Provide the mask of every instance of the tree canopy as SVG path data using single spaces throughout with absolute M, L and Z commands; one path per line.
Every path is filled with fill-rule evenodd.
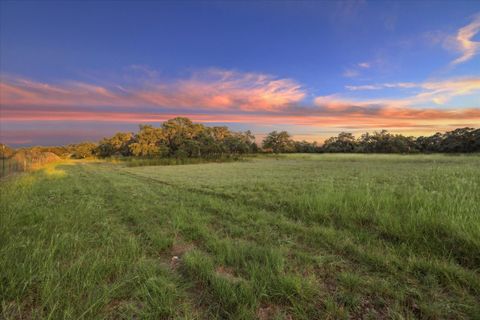
M 309 153 L 330 152 L 361 153 L 463 153 L 480 152 L 480 129 L 470 128 L 460 128 L 443 133 L 436 133 L 430 136 L 415 137 L 398 134 L 393 134 L 385 130 L 364 133 L 357 138 L 350 132 L 341 132 L 337 136 L 326 139 L 323 145 L 319 145 L 315 142 L 299 141 L 294 141 L 287 131 L 272 131 L 264 137 L 261 148 L 257 146 L 254 135 L 250 131 L 240 132 L 231 131 L 227 126 L 215 126 L 211 127 L 196 123 L 187 118 L 177 117 L 164 122 L 158 127 L 150 125 L 140 125 L 138 132 L 119 132 L 110 137 L 103 138 L 99 143 L 87 142 L 65 146 L 44 147 L 40 146 L 20 149 L 42 152 L 51 152 L 61 157 L 83 158 L 92 157 L 130 156 L 141 157 L 200 158 L 219 158 L 259 152 L 288 153 L 292 152 Z M 5 158 L 11 157 L 16 151 L 6 145 L 0 144 L 0 157 Z
M 468 128 L 457 129 L 443 133 L 436 133 L 429 137 L 421 136 L 417 138 L 409 136 L 404 136 L 400 134 L 392 134 L 385 130 L 362 134 L 357 140 L 351 133 L 342 132 L 337 137 L 333 137 L 326 140 L 322 148 L 322 152 L 348 152 L 371 153 L 431 153 L 435 152 L 444 153 L 463 153 L 480 152 L 480 129 Z
M 8 146 L 0 143 L 0 158 L 9 158 L 14 154 L 14 150 Z
M 182 117 L 176 117 L 165 122 L 159 127 L 155 127 L 151 125 L 140 125 L 138 133 L 117 133 L 112 137 L 102 139 L 92 154 L 102 157 L 117 156 L 160 157 L 174 157 L 178 158 L 195 157 L 202 157 L 209 158 L 235 154 L 241 154 L 257 152 L 258 148 L 255 143 L 255 138 L 250 131 L 242 132 L 234 132 L 226 127 L 209 127 L 202 124 L 193 123 L 190 119 Z
M 268 134 L 264 139 L 262 145 L 264 149 L 268 149 L 272 150 L 272 152 L 276 153 L 295 152 L 295 144 L 291 137 L 289 133 L 285 131 L 278 132 L 274 131 Z

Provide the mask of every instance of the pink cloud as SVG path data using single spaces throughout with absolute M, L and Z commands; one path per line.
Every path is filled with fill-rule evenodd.
M 242 73 L 217 70 L 210 70 L 202 75 L 170 83 L 147 83 L 141 88 L 126 88 L 119 86 L 104 87 L 80 82 L 70 82 L 56 85 L 37 82 L 20 78 L 8 77 L 0 83 L 0 101 L 2 105 L 67 106 L 79 107 L 84 106 L 143 107 L 147 106 L 189 108 L 202 108 L 226 110 L 276 110 L 284 108 L 289 104 L 296 103 L 303 99 L 305 95 L 300 85 L 289 79 L 277 79 L 267 75 L 251 73 Z
M 288 125 L 333 128 L 385 128 L 389 129 L 408 128 L 429 128 L 434 131 L 436 127 L 448 127 L 450 123 L 470 125 L 475 122 L 480 123 L 480 106 L 454 110 L 433 108 L 428 104 L 448 101 L 457 96 L 480 93 L 480 78 L 452 79 L 419 83 L 391 83 L 371 85 L 383 88 L 418 89 L 420 93 L 397 99 L 375 99 L 363 100 L 335 95 L 316 97 L 313 102 L 305 101 L 306 94 L 301 85 L 290 79 L 279 79 L 266 75 L 254 73 L 242 73 L 218 70 L 211 71 L 194 74 L 189 78 L 168 83 L 155 81 L 140 82 L 140 87 L 115 85 L 103 86 L 79 82 L 68 82 L 60 84 L 42 83 L 15 77 L 6 77 L 0 84 L 1 121 L 6 123 L 55 121 L 71 123 L 76 122 L 133 123 L 158 123 L 177 116 L 189 117 L 194 121 L 208 123 L 237 123 L 267 125 Z M 355 90 L 374 90 L 367 86 Z
M 366 127 L 382 125 L 387 128 L 397 126 L 408 126 L 414 123 L 426 123 L 444 120 L 463 120 L 470 122 L 480 119 L 480 109 L 447 110 L 400 108 L 389 108 L 389 107 L 374 109 L 364 106 L 360 108 L 349 106 L 345 103 L 341 108 L 335 107 L 321 107 L 317 109 L 300 109 L 287 112 L 263 113 L 250 113 L 204 114 L 183 112 L 175 113 L 160 112 L 156 113 L 136 112 L 107 112 L 75 111 L 41 110 L 2 110 L 2 120 L 11 122 L 18 121 L 53 121 L 76 122 L 87 121 L 137 123 L 161 122 L 174 117 L 181 116 L 188 117 L 195 121 L 210 123 L 211 122 L 265 124 L 285 124 L 319 126 L 347 126 L 353 124 Z

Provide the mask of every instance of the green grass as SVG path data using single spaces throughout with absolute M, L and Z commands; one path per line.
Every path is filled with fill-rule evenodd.
M 220 163 L 225 162 L 244 161 L 252 157 L 248 155 L 243 157 L 237 156 L 229 156 L 207 159 L 209 158 L 138 158 L 128 157 L 116 159 L 107 159 L 107 161 L 112 162 L 124 162 L 127 167 L 152 166 L 182 165 L 193 164 L 215 163 L 214 162 Z
M 94 161 L 71 161 L 1 181 L 0 252 L 0 284 L 1 318 L 12 319 L 301 319 L 383 318 L 394 319 L 479 319 L 480 312 L 480 156 L 409 155 L 338 155 L 324 154 L 255 158 L 242 162 L 196 164 L 181 166 L 150 166 L 130 167 L 126 164 Z

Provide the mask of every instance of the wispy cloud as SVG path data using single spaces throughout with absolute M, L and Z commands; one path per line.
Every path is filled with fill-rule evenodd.
M 377 64 L 376 61 L 366 62 L 368 61 L 363 61 L 358 63 L 357 63 L 348 67 L 349 68 L 345 68 L 343 73 L 341 74 L 345 77 L 350 78 L 354 78 L 359 76 L 367 70 L 373 67 Z
M 328 96 L 323 96 L 315 98 L 315 103 L 320 109 L 320 113 L 331 116 L 343 114 L 347 117 L 369 117 L 382 121 L 389 122 L 389 120 L 394 122 L 408 119 L 417 120 L 459 119 L 467 119 L 471 121 L 480 118 L 480 108 L 453 109 L 417 108 L 409 106 L 411 99 L 393 99 L 363 100 L 358 100 L 346 98 L 339 95 L 332 95 Z
M 410 89 L 415 88 L 421 90 L 419 93 L 402 99 L 392 100 L 385 100 L 391 103 L 406 105 L 410 105 L 422 103 L 432 102 L 436 104 L 444 104 L 455 97 L 478 93 L 480 98 L 480 77 L 470 77 L 466 78 L 460 78 L 438 81 L 429 81 L 421 83 L 406 82 L 378 84 L 354 86 L 350 85 L 344 87 L 351 91 L 373 90 L 390 89 Z
M 0 101 L 2 105 L 67 106 L 75 107 L 82 106 L 115 106 L 120 107 L 149 106 L 185 108 L 195 108 L 249 110 L 271 110 L 280 109 L 292 103 L 296 103 L 304 98 L 305 94 L 301 86 L 291 79 L 275 78 L 269 75 L 219 70 L 209 70 L 204 72 L 195 74 L 188 78 L 165 83 L 148 81 L 142 83 L 142 87 L 128 87 L 115 84 L 104 86 L 80 82 L 69 81 L 59 84 L 48 84 L 17 77 L 4 77 L 0 83 Z
M 181 107 L 203 107 L 223 109 L 238 109 L 246 111 L 253 110 L 272 110 L 281 109 L 290 104 L 298 102 L 304 98 L 305 94 L 301 86 L 291 79 L 279 79 L 268 75 L 253 73 L 243 73 L 221 70 L 211 70 L 207 72 L 196 73 L 191 79 L 177 81 L 171 85 L 155 84 L 145 90 L 138 92 L 137 96 L 155 105 L 175 105 Z
M 471 109 L 451 110 L 402 108 L 385 106 L 366 102 L 357 102 L 340 98 L 330 101 L 317 99 L 317 109 L 307 108 L 301 108 L 275 113 L 240 113 L 218 114 L 186 113 L 187 112 L 171 113 L 161 111 L 149 113 L 137 111 L 117 112 L 61 111 L 36 111 L 6 110 L 2 117 L 7 121 L 58 121 L 91 122 L 117 122 L 137 124 L 142 123 L 158 123 L 177 116 L 184 116 L 196 121 L 207 123 L 226 123 L 273 124 L 303 125 L 319 127 L 344 127 L 355 126 L 359 128 L 391 128 L 433 125 L 437 123 L 448 123 L 455 120 L 456 125 L 460 125 L 462 121 L 466 123 L 478 122 L 480 118 L 480 109 L 475 108 Z
M 351 90 L 378 90 L 391 88 L 414 89 L 418 92 L 398 98 L 357 99 L 343 96 L 339 94 L 319 97 L 315 98 L 314 103 L 325 114 L 330 116 L 343 115 L 344 119 L 338 122 L 346 127 L 371 127 L 397 128 L 430 127 L 447 127 L 454 120 L 455 126 L 480 124 L 480 101 L 475 105 L 463 108 L 439 108 L 435 105 L 444 104 L 458 96 L 471 95 L 480 96 L 480 77 L 471 77 L 419 83 L 405 82 L 346 87 Z
M 402 82 L 398 83 L 387 83 L 381 84 L 359 85 L 346 85 L 345 88 L 351 91 L 375 90 L 377 90 L 389 88 L 414 88 L 419 86 L 418 84 L 409 82 Z
M 385 88 L 384 85 L 346 85 L 345 88 L 351 91 L 355 91 L 372 90 L 379 90 Z
M 476 34 L 480 32 L 480 13 L 477 13 L 472 22 L 459 30 L 456 36 L 457 46 L 458 50 L 461 52 L 461 56 L 454 60 L 451 64 L 459 64 L 467 61 L 474 57 L 480 50 L 480 41 L 474 41 L 473 39 Z
M 124 123 L 128 124 L 147 123 L 156 123 L 178 116 L 186 116 L 195 121 L 210 123 L 237 123 L 263 125 L 286 125 L 328 128 L 356 128 L 371 129 L 384 128 L 396 130 L 412 128 L 418 129 L 448 128 L 451 123 L 469 125 L 480 122 L 480 104 L 459 109 L 435 108 L 435 104 L 444 103 L 458 96 L 480 93 L 480 77 L 450 79 L 419 83 L 407 82 L 376 84 L 361 86 L 349 86 L 348 90 L 414 89 L 403 98 L 382 98 L 365 100 L 337 95 L 316 97 L 313 102 L 307 99 L 307 93 L 300 84 L 290 79 L 278 78 L 263 74 L 218 70 L 195 73 L 185 79 L 178 79 L 170 82 L 148 81 L 137 81 L 137 85 L 129 85 L 113 83 L 107 86 L 101 86 L 91 83 L 69 81 L 61 83 L 43 83 L 18 77 L 3 77 L 0 85 L 1 123 L 48 123 L 54 121 L 66 123 Z
M 348 78 L 352 78 L 356 77 L 360 75 L 360 72 L 354 69 L 347 69 L 345 70 L 344 71 L 342 75 L 343 75 L 343 76 Z

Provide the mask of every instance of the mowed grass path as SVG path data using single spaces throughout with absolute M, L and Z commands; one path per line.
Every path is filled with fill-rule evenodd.
M 83 161 L 57 164 L 1 182 L 0 251 L 0 281 L 1 319 L 85 319 L 296 319 L 388 318 L 479 319 L 480 312 L 480 156 L 406 155 L 289 155 L 276 158 L 259 158 L 244 162 L 172 166 L 127 167 L 122 164 Z

